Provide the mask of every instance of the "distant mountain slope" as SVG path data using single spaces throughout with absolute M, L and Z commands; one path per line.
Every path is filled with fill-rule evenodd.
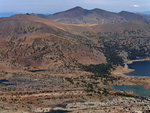
M 125 20 L 129 22 L 133 21 L 140 22 L 146 22 L 146 19 L 142 17 L 144 16 L 133 13 L 125 11 L 123 11 L 117 14 L 119 15 L 125 19 Z
M 46 18 L 50 20 L 52 20 L 58 22 L 70 24 L 98 24 L 113 23 L 130 22 L 149 22 L 149 20 L 148 20 L 141 15 L 136 14 L 134 13 L 123 11 L 119 13 L 115 13 L 99 9 L 98 8 L 90 10 L 84 9 L 80 7 L 76 7 L 71 9 L 70 9 L 66 11 L 61 12 L 51 15 L 45 16 L 41 16 L 40 14 L 40 17 Z
M 47 19 L 53 20 L 59 22 L 71 24 L 97 24 L 112 23 L 116 23 L 125 21 L 121 16 L 117 15 L 117 14 L 102 10 L 99 9 L 87 10 L 80 7 L 76 7 L 74 8 L 63 12 L 57 13 L 53 15 L 48 16 Z
M 106 63 L 106 59 L 103 53 L 100 51 L 94 48 L 87 45 L 87 44 L 92 45 L 95 43 L 87 39 L 72 32 L 68 32 L 67 29 L 72 29 L 70 25 L 61 24 L 47 20 L 43 19 L 30 15 L 14 15 L 14 16 L 7 18 L 0 18 L 0 26 L 4 27 L 0 27 L 0 61 L 4 62 L 2 61 L 8 62 L 16 67 L 24 69 L 33 70 L 47 70 L 52 73 L 72 73 L 78 70 L 78 65 L 81 64 L 83 65 L 96 64 Z M 77 27 L 72 25 L 73 29 Z

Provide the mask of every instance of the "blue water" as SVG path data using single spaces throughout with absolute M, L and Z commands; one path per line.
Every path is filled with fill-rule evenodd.
M 126 73 L 126 75 L 131 76 L 146 76 L 150 77 L 150 61 L 137 61 L 135 62 L 134 62 L 130 64 L 128 64 L 128 66 L 130 69 L 134 69 L 134 71 L 129 73 Z
M 133 86 L 112 86 L 112 89 L 115 90 L 128 91 L 133 91 L 136 96 L 144 97 L 149 98 L 150 98 L 150 90 L 145 89 L 144 86 L 145 85 L 137 85 Z
M 130 64 L 128 64 L 128 66 L 130 69 L 134 69 L 134 71 L 129 73 L 125 73 L 126 75 L 131 76 L 146 76 L 150 77 L 150 61 L 137 61 L 135 62 L 134 62 Z M 115 90 L 131 91 L 133 91 L 136 96 L 145 97 L 150 98 L 150 90 L 145 89 L 144 86 L 145 85 L 136 85 L 134 86 L 112 86 L 112 89 Z
M 7 86 L 14 85 L 16 84 L 10 84 L 8 80 L 3 79 L 1 80 L 0 81 L 0 85 Z
M 1 81 L 0 79 L 0 84 L 5 84 L 10 81 L 3 79 Z
M 53 110 L 49 112 L 46 113 L 67 113 L 71 111 L 63 110 Z

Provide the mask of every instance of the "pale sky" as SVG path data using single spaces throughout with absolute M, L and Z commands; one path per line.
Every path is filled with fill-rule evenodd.
M 72 8 L 76 6 L 80 6 L 86 9 L 90 9 L 97 8 L 106 10 L 114 12 L 119 12 L 123 10 L 134 12 L 150 11 L 150 0 L 0 0 L 0 13 L 5 12 L 25 13 L 47 13 L 51 14 L 62 11 Z

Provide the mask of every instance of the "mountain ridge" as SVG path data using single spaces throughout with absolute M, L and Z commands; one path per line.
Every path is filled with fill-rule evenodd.
M 71 9 L 64 11 L 52 14 L 53 15 L 49 15 L 39 16 L 41 17 L 58 22 L 62 23 L 71 24 L 99 24 L 114 23 L 131 22 L 135 21 L 138 22 L 150 22 L 149 19 L 146 18 L 141 15 L 134 13 L 126 11 L 122 11 L 118 13 L 116 13 L 104 10 L 98 8 L 92 9 L 91 10 L 85 9 L 81 7 L 78 6 Z

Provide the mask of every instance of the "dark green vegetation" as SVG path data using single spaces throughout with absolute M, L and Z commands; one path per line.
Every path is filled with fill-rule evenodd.
M 88 72 L 91 72 L 95 74 L 96 75 L 98 75 L 102 77 L 103 76 L 108 76 L 110 74 L 109 70 L 111 69 L 111 65 L 105 64 L 101 64 L 97 65 L 92 65 L 86 66 L 82 66 L 82 69 Z
M 107 60 L 107 62 L 106 64 L 92 65 L 86 66 L 82 66 L 82 69 L 86 71 L 91 72 L 95 74 L 98 74 L 102 76 L 107 76 L 110 74 L 110 70 L 113 69 L 115 69 L 115 67 L 121 65 L 119 66 L 124 66 L 124 60 L 126 59 L 130 60 L 141 59 L 148 57 L 150 57 L 150 38 L 146 36 L 145 35 L 144 31 L 140 30 L 135 31 L 133 30 L 124 30 L 123 34 L 120 35 L 120 34 L 116 32 L 116 33 L 109 32 L 101 33 L 100 32 L 98 33 L 99 39 L 99 43 L 101 43 L 105 46 L 103 47 L 94 47 L 96 48 L 103 52 Z M 139 36 L 125 36 L 128 35 L 134 35 L 132 34 L 137 35 L 141 35 Z
M 125 28 L 122 30 L 116 28 L 120 31 L 114 30 L 114 32 L 111 31 L 112 27 L 110 31 L 108 30 L 104 32 L 98 32 L 97 35 L 99 38 L 98 43 L 104 46 L 100 47 L 94 46 L 94 48 L 100 51 L 105 55 L 107 62 L 106 64 L 93 65 L 85 66 L 82 67 L 83 70 L 91 72 L 95 74 L 105 75 L 109 75 L 110 73 L 108 72 L 112 69 L 115 69 L 116 66 L 124 66 L 124 61 L 127 60 L 144 59 L 142 58 L 150 57 L 150 39 L 148 34 L 146 30 L 144 30 L 141 28 L 137 28 L 133 29 L 129 28 Z M 83 34 L 94 37 L 93 36 L 88 30 L 87 32 L 83 32 Z M 111 26 L 108 25 L 107 27 L 111 27 Z M 120 27 L 119 24 L 118 27 Z M 132 24 L 134 25 L 133 22 Z M 115 29 L 115 24 L 114 27 Z M 148 27 L 147 29 L 149 29 Z
M 140 59 L 147 58 L 145 57 L 150 57 L 150 40 L 149 36 L 146 35 L 146 32 L 141 29 L 137 29 L 139 30 L 125 30 L 120 34 L 116 32 L 117 33 L 108 32 L 101 34 L 103 33 L 98 33 L 100 43 L 103 43 L 105 48 L 106 48 L 107 53 L 109 53 L 109 55 L 106 54 L 105 54 L 107 58 L 108 58 L 110 54 L 112 56 L 116 54 L 117 54 L 123 58 L 131 60 Z M 122 66 L 122 62 L 120 58 L 118 56 L 118 59 Z M 116 58 L 111 58 L 116 61 L 113 62 L 117 62 Z
M 42 70 L 29 70 L 29 72 L 44 72 L 49 70 L 44 69 L 40 69 Z
M 94 73 L 95 77 L 96 76 L 107 78 L 114 78 L 108 75 L 110 75 L 110 71 L 114 69 L 116 68 L 114 67 L 121 65 L 119 66 L 124 66 L 124 62 L 122 57 L 118 55 L 117 51 L 116 53 L 116 49 L 115 47 L 111 47 L 111 46 L 106 44 L 106 46 L 104 43 L 104 48 L 96 48 L 100 50 L 98 51 L 103 51 L 104 54 L 106 58 L 107 62 L 106 64 L 102 64 L 94 65 L 90 64 L 92 65 L 82 65 L 81 68 L 82 69 L 85 71 Z
M 86 86 L 85 84 L 86 89 L 85 91 L 90 95 L 88 96 L 92 96 L 92 94 L 101 95 L 101 94 L 106 95 L 110 94 L 109 93 L 107 89 L 105 88 L 103 88 L 96 85 L 100 83 L 95 80 L 101 80 L 101 82 L 105 85 L 109 85 L 107 84 L 112 83 L 118 78 L 115 78 L 111 76 L 110 77 L 111 70 L 115 69 L 115 67 L 120 65 L 123 66 L 124 66 L 124 63 L 122 58 L 116 54 L 114 54 L 114 51 L 109 48 L 105 47 L 106 48 L 103 48 L 104 55 L 105 55 L 107 59 L 107 63 L 106 64 L 90 65 L 80 65 L 80 68 L 84 70 L 84 71 L 91 72 L 94 74 L 88 77 L 90 80 L 94 80 L 95 82 L 91 82 L 89 83 L 85 81 Z

